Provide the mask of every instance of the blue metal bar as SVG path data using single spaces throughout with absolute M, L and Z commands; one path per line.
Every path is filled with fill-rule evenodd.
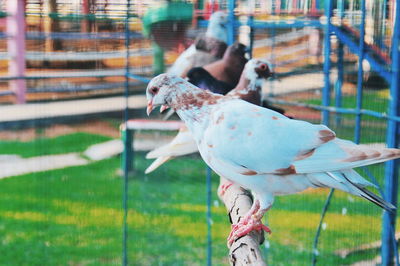
M 322 28 L 322 24 L 317 20 L 307 20 L 295 19 L 291 20 L 287 19 L 289 20 L 266 21 L 254 21 L 253 26 L 256 29 L 277 28 L 296 28 L 311 27 L 315 27 Z
M 319 20 L 299 19 L 289 19 L 285 20 L 278 20 L 264 21 L 254 20 L 251 26 L 255 29 L 260 29 L 281 28 L 287 29 L 296 28 L 313 27 L 322 28 L 322 24 Z M 235 29 L 239 27 L 248 24 L 235 20 L 231 22 L 231 26 Z M 198 24 L 201 27 L 207 27 L 208 23 L 207 21 L 199 21 Z
M 371 67 L 374 71 L 378 72 L 378 74 L 384 78 L 390 83 L 391 81 L 391 72 L 387 70 L 387 65 L 384 63 L 379 62 L 372 56 L 368 53 L 366 53 L 365 55 L 364 53 L 364 58 L 370 63 Z M 350 51 L 355 54 L 358 54 L 358 45 L 354 42 L 350 36 L 338 27 L 333 25 L 330 26 L 332 30 L 341 42 L 342 42 L 349 47 Z
M 230 45 L 234 43 L 235 42 L 236 30 L 235 16 L 234 12 L 235 6 L 235 0 L 229 0 L 228 5 L 228 11 L 229 9 L 228 18 L 229 23 L 228 30 L 228 45 Z
M 211 174 L 212 176 L 211 168 L 207 166 L 206 169 L 206 184 L 207 204 L 207 211 L 206 215 L 207 223 L 207 265 L 210 266 L 212 265 L 212 242 L 211 223 L 212 223 L 211 218 L 212 220 L 211 213 L 211 209 L 212 195 L 211 190 L 212 192 L 211 185 L 212 187 L 211 180 Z
M 338 76 L 337 80 L 335 84 L 335 107 L 339 108 L 342 107 L 342 90 L 344 75 L 344 47 L 343 43 L 339 41 L 338 48 L 338 52 L 337 57 L 338 55 L 337 64 L 338 72 Z M 336 121 L 336 125 L 340 125 L 341 121 L 341 116 L 337 113 L 335 123 Z
M 399 101 L 400 93 L 400 57 L 399 48 L 400 40 L 399 42 L 400 34 L 400 0 L 396 0 L 396 8 L 394 26 L 392 40 L 392 73 L 391 77 L 389 110 L 388 111 L 389 115 L 396 116 L 400 115 L 400 105 Z M 393 255 L 397 253 L 397 248 L 393 239 L 393 233 L 396 223 L 396 212 L 388 213 L 390 212 L 385 211 L 383 216 L 382 245 L 381 251 L 382 261 L 382 265 L 390 265 L 393 260 Z M 398 183 L 398 171 L 399 167 L 398 160 L 391 160 L 386 163 L 385 168 L 385 183 L 384 187 L 385 195 L 385 199 L 392 204 L 397 205 Z M 399 127 L 399 123 L 393 120 L 389 120 L 387 126 L 387 134 L 386 139 L 388 147 L 398 147 L 399 143 L 398 133 Z
M 341 106 L 342 108 L 342 91 L 344 76 L 344 47 L 343 43 L 340 41 L 338 42 L 337 61 L 338 77 L 336 82 L 335 85 L 334 92 L 335 90 L 335 106 L 340 108 Z M 337 4 L 338 14 L 341 23 L 344 16 L 344 0 L 338 0 Z M 340 126 L 341 122 L 341 116 L 340 114 L 336 114 L 335 120 L 336 126 Z
M 324 86 L 322 92 L 322 106 L 330 106 L 330 74 L 331 62 L 330 58 L 331 48 L 331 43 L 330 39 L 331 31 L 331 23 L 332 9 L 333 5 L 332 0 L 325 0 L 325 14 L 327 21 L 324 30 L 324 63 L 323 67 L 324 75 Z M 322 114 L 322 123 L 329 126 L 329 112 L 323 109 Z
M 358 48 L 358 61 L 357 82 L 356 105 L 356 111 L 360 110 L 362 108 L 363 82 L 363 63 L 365 51 L 365 40 L 364 42 L 365 36 L 365 19 L 366 11 L 365 0 L 361 0 L 361 19 L 360 32 Z M 358 144 L 360 142 L 361 130 L 361 113 L 357 112 L 355 122 L 354 142 Z
M 128 217 L 128 196 L 129 174 L 130 170 L 134 171 L 133 170 L 133 165 L 134 151 L 132 147 L 133 139 L 133 133 L 131 137 L 128 133 L 127 136 L 124 140 L 124 151 L 126 155 L 124 159 L 127 161 L 125 163 L 126 167 L 124 170 L 123 193 L 123 243 L 122 266 L 128 266 L 128 225 L 127 221 Z M 129 20 L 130 0 L 127 0 L 126 7 L 125 30 L 125 47 L 126 51 L 125 66 L 125 89 L 124 93 L 125 99 L 124 122 L 126 132 L 129 132 L 128 128 L 129 112 L 129 107 L 128 103 L 129 95 L 129 77 L 128 77 L 130 66 L 129 62 L 130 54 L 129 45 L 130 47 L 130 35 Z M 131 165 L 131 169 L 127 168 Z
M 128 72 L 126 75 L 127 77 L 128 78 L 137 80 L 147 84 L 148 83 L 149 83 L 151 79 L 143 77 L 139 75 L 133 74 Z
M 341 108 L 330 106 L 324 106 L 312 104 L 302 103 L 282 100 L 274 99 L 267 99 L 272 103 L 294 106 L 303 107 L 304 107 L 313 109 L 321 111 L 325 111 L 335 113 L 352 114 L 354 115 L 359 113 L 363 115 L 367 115 L 379 118 L 400 122 L 400 116 L 396 115 L 389 115 L 385 113 L 380 113 L 375 111 L 363 109 L 359 110 L 354 109 L 350 108 Z

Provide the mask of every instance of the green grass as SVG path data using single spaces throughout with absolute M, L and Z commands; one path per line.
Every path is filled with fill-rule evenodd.
M 0 265 L 120 265 L 122 252 L 122 180 L 118 174 L 121 159 L 113 158 L 82 166 L 31 174 L 0 180 Z M 195 156 L 170 161 L 153 174 L 146 176 L 142 172 L 150 162 L 140 153 L 135 156 L 136 173 L 129 181 L 129 212 L 128 216 L 129 232 L 128 253 L 130 265 L 204 265 L 206 261 L 205 171 L 203 162 Z M 267 237 L 270 247 L 263 249 L 269 265 L 310 265 L 311 246 L 322 207 L 328 190 L 317 191 L 277 198 L 273 208 L 266 216 L 273 233 Z M 327 227 L 322 233 L 319 248 L 319 265 L 344 265 L 367 258 L 376 257 L 376 252 L 368 252 L 343 259 L 333 254 L 336 249 L 349 248 L 380 239 L 380 222 L 381 212 L 378 208 L 362 199 L 351 197 L 344 193 L 336 192 L 326 219 Z M 213 205 L 213 265 L 227 265 L 226 237 L 230 228 L 224 207 L 218 202 L 216 194 L 218 179 L 214 174 L 212 185 Z M 105 137 L 79 133 L 51 139 L 40 139 L 53 151 L 63 152 L 61 148 L 55 149 L 61 143 L 68 143 L 66 151 L 81 151 L 95 139 L 99 140 Z M 41 151 L 30 142 L 20 144 L 12 151 L 25 156 L 41 155 Z M 347 215 L 341 214 L 346 207 Z
M 66 153 L 73 152 L 82 152 L 89 146 L 98 143 L 106 141 L 112 139 L 109 137 L 87 133 L 80 132 L 71 134 L 64 135 L 53 138 L 38 138 L 34 140 L 26 142 L 14 141 L 0 141 L 0 154 L 15 154 L 19 155 L 23 157 L 31 157 L 41 155 L 46 155 Z
M 368 143 L 385 142 L 386 130 L 386 120 L 367 115 L 362 115 L 360 143 Z M 347 114 L 331 113 L 330 118 L 330 128 L 334 130 L 338 136 L 345 139 L 354 140 L 355 132 L 354 132 L 356 116 L 351 114 Z M 370 110 L 381 113 L 387 113 L 388 103 L 388 90 L 375 91 L 377 90 L 363 90 L 362 109 Z M 356 108 L 356 95 L 344 95 L 342 99 L 342 107 L 352 109 Z M 299 101 L 311 104 L 320 105 L 322 104 L 321 97 L 316 95 L 316 98 L 306 99 L 302 99 Z M 331 99 L 331 106 L 335 106 L 335 100 L 333 96 Z M 341 118 L 341 122 L 337 124 L 337 118 Z
M 362 109 L 372 110 L 378 112 L 382 113 L 387 112 L 388 104 L 388 99 L 387 90 L 380 91 L 372 90 L 364 90 L 362 100 Z M 342 107 L 347 108 L 356 108 L 356 95 L 343 95 L 342 100 Z M 303 101 L 312 104 L 321 105 L 322 103 L 321 97 L 316 98 Z M 332 96 L 331 101 L 332 105 L 334 105 L 336 100 Z

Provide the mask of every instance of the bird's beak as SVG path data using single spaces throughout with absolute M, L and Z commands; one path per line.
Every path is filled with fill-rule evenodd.
M 146 109 L 147 112 L 148 117 L 152 111 L 154 107 L 153 108 L 153 103 L 152 99 L 148 101 L 147 106 L 147 111 Z
M 160 113 L 162 113 L 167 109 L 170 107 L 166 105 L 161 105 L 160 109 Z

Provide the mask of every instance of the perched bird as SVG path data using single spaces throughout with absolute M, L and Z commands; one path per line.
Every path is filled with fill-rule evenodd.
M 236 87 L 238 83 L 245 65 L 247 63 L 246 54 L 246 46 L 240 43 L 236 42 L 228 47 L 224 54 L 223 58 L 213 63 L 200 67 L 192 68 L 187 75 L 187 80 L 194 85 L 200 88 L 208 90 L 212 92 L 224 95 Z
M 206 33 L 195 40 L 195 42 L 179 56 L 171 67 L 167 72 L 169 74 L 176 75 L 182 77 L 186 77 L 187 72 L 194 67 L 203 66 L 222 58 L 223 55 L 227 47 L 227 23 L 228 21 L 226 13 L 219 11 L 212 14 L 210 18 Z
M 187 74 L 187 81 L 196 86 L 202 89 L 208 90 L 214 93 L 225 95 L 226 94 L 233 89 L 234 89 L 235 85 L 219 80 L 215 78 L 206 70 L 202 67 L 195 67 L 190 70 Z
M 253 103 L 260 104 L 261 102 L 261 87 L 263 80 L 268 79 L 272 74 L 269 67 L 268 62 L 253 59 L 246 64 L 237 87 L 228 93 L 229 97 L 241 98 Z M 145 171 L 146 174 L 152 172 L 164 163 L 175 157 L 186 155 L 197 152 L 198 150 L 197 146 L 190 132 L 184 127 L 182 127 L 175 138 L 169 143 L 154 150 L 149 152 L 146 156 L 147 159 L 156 159 Z M 217 81 L 207 72 L 207 78 L 205 83 L 199 82 L 195 84 L 199 85 L 201 88 L 205 88 L 214 91 L 218 91 L 218 84 L 222 82 Z
M 203 67 L 207 71 L 216 79 L 225 82 L 234 86 L 236 86 L 239 81 L 242 71 L 244 67 L 247 62 L 246 54 L 246 50 L 247 50 L 246 46 L 238 42 L 236 42 L 228 47 L 224 54 L 222 59 L 206 65 Z
M 357 144 L 336 137 L 335 133 L 325 125 L 317 125 L 298 120 L 290 119 L 274 111 L 251 104 L 236 97 L 221 96 L 198 88 L 178 77 L 161 74 L 153 79 L 148 85 L 146 95 L 148 100 L 147 111 L 148 115 L 157 106 L 168 106 L 174 109 L 189 129 L 196 142 L 202 158 L 217 174 L 224 177 L 253 192 L 255 198 L 252 208 L 240 222 L 234 225 L 228 239 L 229 244 L 253 230 L 263 230 L 270 232 L 269 228 L 262 224 L 261 220 L 265 212 L 271 208 L 275 196 L 295 193 L 311 187 L 325 187 L 338 189 L 364 198 L 389 211 L 394 211 L 396 207 L 364 188 L 373 185 L 356 172 L 353 168 L 382 162 L 400 157 L 400 149 L 383 148 Z

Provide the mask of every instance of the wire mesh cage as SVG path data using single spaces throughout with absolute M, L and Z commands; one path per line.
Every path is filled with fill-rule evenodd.
M 198 154 L 175 158 L 150 174 L 143 174 L 150 163 L 146 158 L 146 153 L 171 141 L 180 125 L 164 126 L 150 126 L 144 121 L 146 103 L 144 95 L 146 85 L 153 76 L 170 70 L 178 58 L 206 35 L 211 14 L 222 10 L 227 16 L 225 48 L 236 41 L 246 45 L 246 57 L 267 60 L 274 76 L 262 84 L 263 103 L 291 118 L 326 124 L 335 131 L 338 137 L 380 147 L 398 147 L 399 97 L 398 53 L 399 1 L 326 1 L 304 0 L 258 1 L 210 1 L 48 0 L 0 1 L 0 169 L 0 214 L 1 264 L 71 264 L 178 265 L 223 265 L 236 263 L 227 254 L 226 239 L 231 228 L 223 203 L 218 198 L 219 176 L 208 169 Z M 384 211 L 382 223 L 382 210 L 364 199 L 343 192 L 324 189 L 308 189 L 301 193 L 279 197 L 263 219 L 274 232 L 265 236 L 260 249 L 266 263 L 274 265 L 304 265 L 310 263 L 324 265 L 350 264 L 361 265 L 388 264 L 397 254 L 396 216 Z M 396 205 L 398 164 L 388 163 L 357 169 L 359 173 L 378 187 L 371 190 Z

